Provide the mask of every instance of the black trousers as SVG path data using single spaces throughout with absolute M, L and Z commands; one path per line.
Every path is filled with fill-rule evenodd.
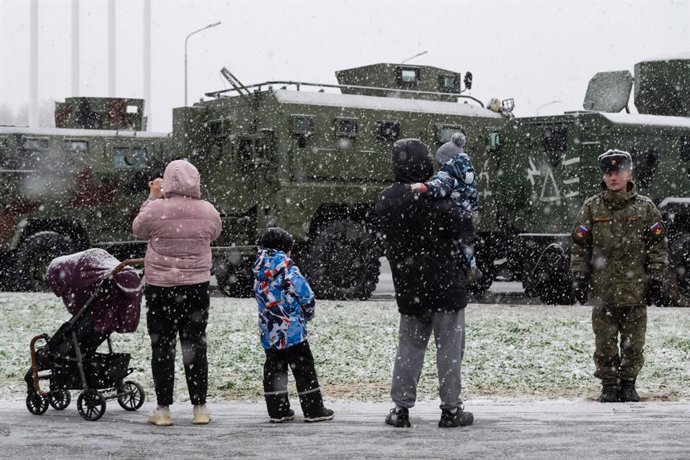
M 295 380 L 301 407 L 305 416 L 315 415 L 319 413 L 323 407 L 323 401 L 314 365 L 314 359 L 307 340 L 301 343 L 282 350 L 265 350 L 266 358 L 264 366 L 264 375 L 263 384 L 268 412 L 270 417 L 277 418 L 287 414 L 290 408 L 288 397 L 288 377 L 287 370 L 289 365 Z
M 174 379 L 177 337 L 179 335 L 187 384 L 190 399 L 193 405 L 205 404 L 208 384 L 208 368 L 206 334 L 209 310 L 209 282 L 200 284 L 170 287 L 147 286 L 145 292 L 147 307 L 147 323 L 152 349 L 151 367 L 158 405 L 164 406 L 173 404 Z

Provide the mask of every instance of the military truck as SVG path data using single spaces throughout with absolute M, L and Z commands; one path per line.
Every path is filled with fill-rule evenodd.
M 0 284 L 6 289 L 34 290 L 43 289 L 47 263 L 54 257 L 90 247 L 104 247 L 120 258 L 143 255 L 144 243 L 135 240 L 131 232 L 131 223 L 138 210 L 150 179 L 160 174 L 170 155 L 170 136 L 166 133 L 143 132 L 143 100 L 111 98 L 69 98 L 63 103 L 58 103 L 56 109 L 56 128 L 32 128 L 0 125 Z
M 497 198 L 504 245 L 499 252 L 500 270 L 521 281 L 527 293 L 538 297 L 546 303 L 574 303 L 568 269 L 570 236 L 577 214 L 585 199 L 598 191 L 601 178 L 597 163 L 597 156 L 611 148 L 630 151 L 634 162 L 633 178 L 641 194 L 651 197 L 664 215 L 669 232 L 670 256 L 681 292 L 690 295 L 690 136 L 690 58 L 672 58 L 639 62 L 634 67 L 634 78 L 628 71 L 602 72 L 594 76 L 590 82 L 581 111 L 567 112 L 561 115 L 522 118 L 510 120 L 500 134 L 499 158 L 500 170 Z M 628 103 L 632 85 L 637 113 L 630 113 Z
M 379 279 L 381 249 L 377 235 L 373 210 L 379 192 L 392 182 L 391 148 L 395 139 L 411 137 L 420 138 L 433 151 L 458 131 L 465 131 L 469 140 L 467 148 L 479 173 L 479 186 L 482 203 L 482 232 L 489 234 L 496 219 L 490 180 L 495 177 L 494 141 L 510 116 L 513 104 L 508 100 L 486 106 L 466 92 L 471 88 L 472 76 L 434 67 L 384 63 L 336 71 L 338 84 L 321 84 L 292 81 L 272 81 L 244 86 L 228 69 L 221 70 L 232 88 L 207 93 L 208 100 L 173 110 L 173 141 L 176 152 L 187 158 L 199 168 L 202 178 L 202 194 L 218 208 L 222 215 L 224 230 L 214 249 L 214 272 L 221 290 L 230 295 L 247 295 L 251 281 L 251 264 L 255 256 L 257 237 L 266 226 L 281 226 L 293 234 L 297 242 L 295 256 L 319 297 L 338 299 L 366 299 L 372 294 Z

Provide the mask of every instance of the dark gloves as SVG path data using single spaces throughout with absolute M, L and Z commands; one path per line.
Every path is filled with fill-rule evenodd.
M 646 288 L 645 299 L 647 305 L 651 305 L 654 304 L 658 306 L 664 306 L 667 304 L 665 302 L 666 298 L 663 291 L 663 282 L 657 279 L 651 278 L 649 280 Z
M 574 297 L 576 301 L 583 305 L 587 302 L 590 288 L 590 282 L 588 278 L 582 276 L 578 277 L 576 276 L 573 281 L 573 291 Z

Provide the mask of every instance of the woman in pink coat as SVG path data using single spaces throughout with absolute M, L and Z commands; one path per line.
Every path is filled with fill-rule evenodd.
M 205 333 L 209 309 L 209 282 L 212 257 L 210 243 L 218 237 L 222 227 L 219 214 L 212 204 L 201 199 L 199 173 L 193 165 L 183 160 L 174 160 L 167 165 L 163 178 L 157 178 L 149 183 L 150 193 L 133 222 L 133 234 L 148 240 L 145 263 L 147 323 L 152 349 L 151 365 L 158 406 L 148 420 L 153 425 L 166 426 L 172 424 L 169 407 L 173 402 L 173 397 L 176 343 L 179 334 L 188 389 L 193 408 L 193 424 L 209 424 L 210 414 L 206 406 L 208 372 L 207 349 Z

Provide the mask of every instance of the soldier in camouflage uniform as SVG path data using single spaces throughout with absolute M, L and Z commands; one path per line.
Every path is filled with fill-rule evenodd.
M 599 157 L 599 165 L 603 175 L 602 191 L 584 202 L 572 234 L 571 265 L 576 299 L 582 303 L 586 302 L 590 286 L 592 290 L 592 323 L 595 336 L 595 376 L 602 380 L 601 402 L 636 402 L 640 399 L 635 388 L 636 378 L 644 363 L 643 351 L 647 321 L 646 305 L 652 302 L 659 304 L 668 263 L 668 254 L 666 232 L 660 212 L 649 198 L 639 195 L 632 180 L 632 161 L 629 153 L 617 150 L 610 150 Z

